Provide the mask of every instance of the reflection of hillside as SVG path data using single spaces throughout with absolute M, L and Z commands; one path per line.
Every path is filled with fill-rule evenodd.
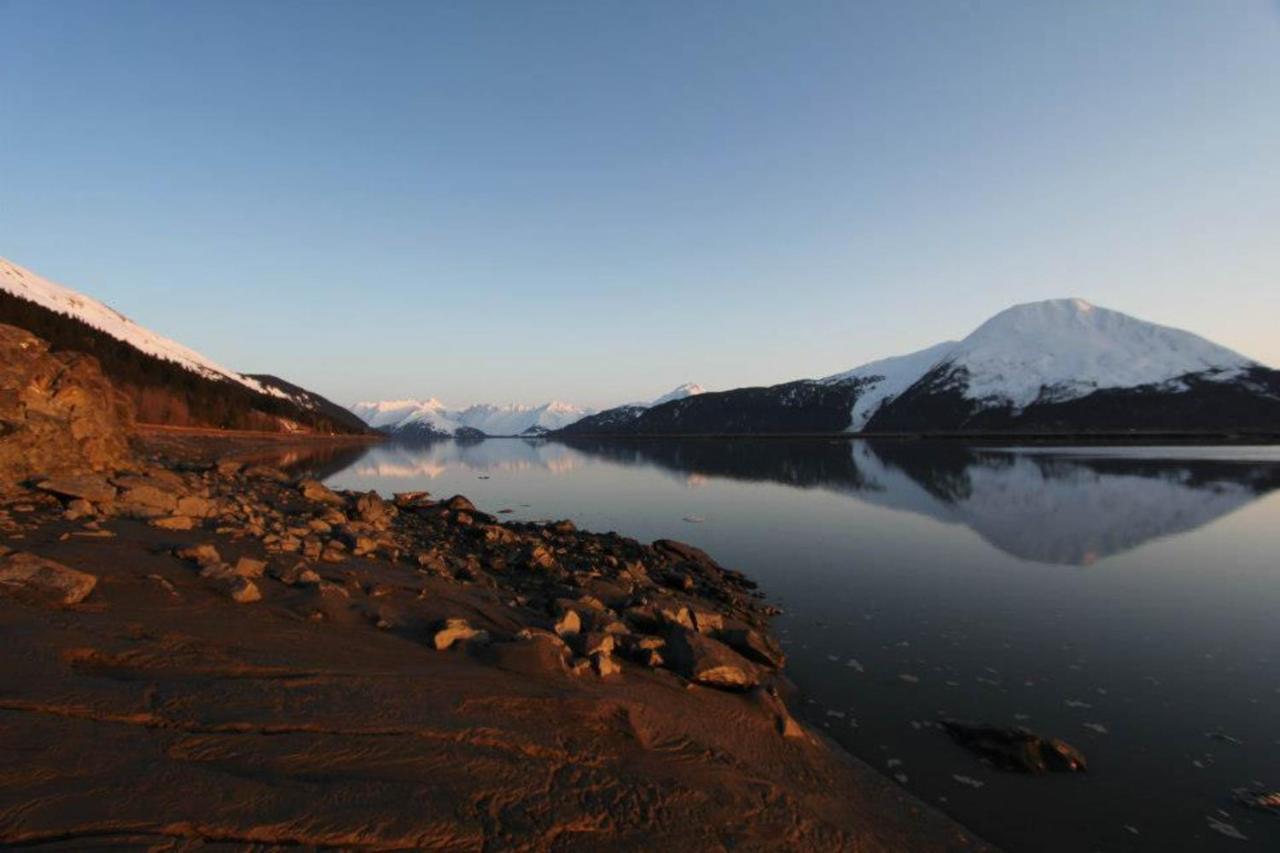
M 831 489 L 866 502 L 969 527 L 993 545 L 1013 555 L 1038 562 L 1084 564 L 1131 549 L 1153 539 L 1191 530 L 1233 511 L 1280 486 L 1280 461 L 1241 462 L 1222 458 L 1147 458 L 1113 453 L 1035 452 L 971 448 L 960 445 L 894 442 L 683 441 L 619 441 L 573 442 L 574 448 L 624 464 L 658 465 L 680 475 L 777 482 L 798 487 Z

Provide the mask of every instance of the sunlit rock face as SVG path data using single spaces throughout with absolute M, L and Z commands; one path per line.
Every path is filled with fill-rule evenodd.
M 0 487 L 34 476 L 117 467 L 129 460 L 128 436 L 133 414 L 127 402 L 103 375 L 94 358 L 76 353 L 50 353 L 47 342 L 14 326 L 0 325 Z

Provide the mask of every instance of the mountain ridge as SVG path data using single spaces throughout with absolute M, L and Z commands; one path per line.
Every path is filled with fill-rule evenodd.
M 109 379 L 131 400 L 140 423 L 289 432 L 362 433 L 371 432 L 362 421 L 320 395 L 272 376 L 242 374 L 229 369 L 196 351 L 140 325 L 99 300 L 52 281 L 7 259 L 0 258 L 0 321 L 20 327 L 49 342 L 54 351 L 75 351 L 94 356 Z
M 1280 432 L 1280 373 L 1188 331 L 1152 323 L 1074 297 L 1018 304 L 997 313 L 960 340 L 944 342 L 912 353 L 881 359 L 821 379 L 706 394 L 693 400 L 587 418 L 562 430 L 564 435 L 991 432 L 1235 431 Z

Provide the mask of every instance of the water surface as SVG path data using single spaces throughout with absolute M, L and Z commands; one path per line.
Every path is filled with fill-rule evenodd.
M 999 845 L 1017 851 L 1280 849 L 1280 816 L 1246 810 L 1232 802 L 1232 789 L 1256 784 L 1280 789 L 1280 495 L 1280 448 L 996 448 L 852 441 L 608 441 L 567 444 L 511 439 L 362 448 L 329 466 L 331 485 L 344 488 L 466 494 L 485 510 L 509 509 L 514 520 L 570 518 L 583 527 L 650 539 L 670 537 L 692 542 L 755 579 L 784 612 L 775 625 L 789 652 L 788 672 L 803 692 L 801 712 L 843 746 Z M 1029 777 L 994 770 L 953 744 L 933 724 L 940 714 L 1025 727 L 1066 739 L 1087 753 L 1088 775 Z

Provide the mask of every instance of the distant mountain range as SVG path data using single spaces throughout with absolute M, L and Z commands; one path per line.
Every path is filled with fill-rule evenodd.
M 564 436 L 625 435 L 996 433 L 1226 432 L 1280 433 L 1280 373 L 1191 333 L 1147 322 L 1076 298 L 1017 305 L 994 316 L 960 341 L 942 343 L 914 353 L 873 362 L 826 378 L 709 393 L 644 408 L 621 407 L 579 419 L 559 431 Z
M 46 279 L 28 269 L 0 257 L 0 322 L 23 328 L 48 341 L 55 350 L 74 350 L 96 356 L 105 373 L 133 402 L 141 423 L 295 432 L 352 433 L 369 432 L 367 426 L 343 407 L 273 376 L 243 374 L 230 370 L 197 352 L 141 326 L 98 300 Z
M 401 438 L 419 439 L 533 436 L 549 434 L 594 415 L 592 410 L 568 403 L 553 401 L 538 406 L 478 404 L 460 408 L 452 408 L 433 398 L 426 400 L 406 400 L 358 403 L 350 409 L 371 427 Z M 618 408 L 641 413 L 648 408 L 703 393 L 702 387 L 688 382 L 648 403 L 634 403 Z

